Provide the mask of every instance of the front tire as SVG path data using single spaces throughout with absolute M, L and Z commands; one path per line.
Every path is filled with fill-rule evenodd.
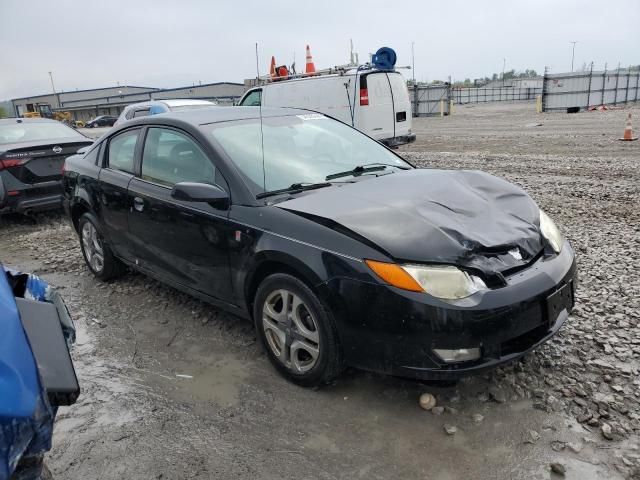
M 326 384 L 338 376 L 343 368 L 342 354 L 333 318 L 330 312 L 310 288 L 297 278 L 287 274 L 274 274 L 263 280 L 256 293 L 253 312 L 257 334 L 272 364 L 284 377 L 301 386 L 310 387 Z
M 78 229 L 82 253 L 86 263 L 91 272 L 97 277 L 102 280 L 108 280 L 119 276 L 123 274 L 125 270 L 124 265 L 116 258 L 111 249 L 105 242 L 102 234 L 93 215 L 85 213 L 79 218 Z

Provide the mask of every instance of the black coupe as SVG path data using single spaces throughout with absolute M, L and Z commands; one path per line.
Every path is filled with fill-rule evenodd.
M 227 108 L 186 111 L 135 119 L 111 131 L 83 155 L 67 159 L 64 178 L 65 205 L 77 232 L 88 267 L 98 278 L 107 279 L 123 273 L 125 265 L 253 321 L 271 361 L 283 375 L 302 385 L 316 385 L 333 379 L 347 365 L 395 375 L 425 379 L 449 379 L 480 371 L 517 358 L 549 339 L 564 323 L 573 307 L 576 267 L 573 250 L 552 221 L 523 190 L 505 181 L 478 171 L 416 169 L 392 151 L 349 126 L 320 114 L 299 109 Z

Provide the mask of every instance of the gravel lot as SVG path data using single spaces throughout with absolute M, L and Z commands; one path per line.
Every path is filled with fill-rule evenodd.
M 579 255 L 578 307 L 558 336 L 518 363 L 446 388 L 348 370 L 334 385 L 318 390 L 305 390 L 287 383 L 274 372 L 256 344 L 251 325 L 133 272 L 113 283 L 98 282 L 85 270 L 75 234 L 61 215 L 51 214 L 32 220 L 10 217 L 0 220 L 0 261 L 41 274 L 60 289 L 80 330 L 74 356 L 83 394 L 75 406 L 60 411 L 48 464 L 57 479 L 314 478 L 544 479 L 561 477 L 551 471 L 566 469 L 566 479 L 640 479 L 640 142 L 619 142 L 627 110 L 573 114 L 535 114 L 533 103 L 459 107 L 451 117 L 417 119 L 414 124 L 419 141 L 401 150 L 406 158 L 423 167 L 481 169 L 523 186 L 560 226 Z M 418 406 L 418 397 L 426 391 L 435 395 L 438 407 L 427 413 Z M 638 120 L 640 108 L 630 109 Z

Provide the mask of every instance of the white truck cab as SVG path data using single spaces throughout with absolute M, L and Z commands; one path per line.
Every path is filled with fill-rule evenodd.
M 393 70 L 363 69 L 355 68 L 335 73 L 276 81 L 248 90 L 239 102 L 240 106 L 296 107 L 316 111 L 332 117 L 352 126 L 373 138 L 391 147 L 415 141 L 415 135 L 412 131 L 412 119 L 411 104 L 405 79 L 399 72 Z

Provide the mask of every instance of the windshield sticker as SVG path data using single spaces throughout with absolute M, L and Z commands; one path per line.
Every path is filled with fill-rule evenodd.
M 303 120 L 315 120 L 326 119 L 327 117 L 321 114 L 305 114 L 301 115 L 297 115 L 295 116 Z

